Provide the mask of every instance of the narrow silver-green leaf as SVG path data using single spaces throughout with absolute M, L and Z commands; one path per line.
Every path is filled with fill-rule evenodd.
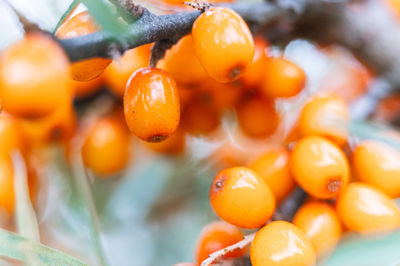
M 64 21 L 76 7 L 79 3 L 79 0 L 73 0 L 68 7 L 67 10 L 66 10 L 58 21 L 56 25 L 53 30 L 53 34 L 54 34 Z
M 20 236 L 16 234 L 0 228 L 0 255 L 6 257 L 22 261 L 27 263 L 31 263 L 30 259 L 30 255 L 35 255 L 35 258 L 39 261 L 41 265 L 74 266 L 83 266 L 88 265 L 69 255 L 36 242 Z

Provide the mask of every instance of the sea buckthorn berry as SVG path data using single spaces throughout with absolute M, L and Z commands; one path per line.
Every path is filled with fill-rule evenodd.
M 297 143 L 292 152 L 290 160 L 290 167 L 292 175 L 298 184 L 308 193 L 315 197 L 325 199 L 335 197 L 340 191 L 349 182 L 349 165 L 346 156 L 340 148 L 330 141 L 321 137 L 314 136 L 304 138 Z
M 268 44 L 263 37 L 258 37 L 254 39 L 255 45 L 255 54 L 252 62 L 247 68 L 241 77 L 240 80 L 246 87 L 250 88 L 254 88 L 258 87 L 262 84 L 264 75 L 264 71 L 265 63 L 267 59 L 266 54 L 266 49 L 268 48 Z
M 11 116 L 2 114 L 0 116 L 0 154 L 4 154 L 9 155 L 10 152 L 15 151 L 19 151 L 23 152 L 25 149 L 25 144 L 23 133 L 22 135 L 21 125 L 19 121 Z
M 348 135 L 348 128 L 347 128 L 350 118 L 348 109 L 344 101 L 339 98 L 332 96 L 326 96 L 322 97 L 317 97 L 313 99 L 304 106 L 299 118 L 299 130 L 302 136 L 320 135 L 333 141 L 339 145 L 343 145 L 346 143 Z
M 99 175 L 106 175 L 113 174 L 123 169 L 126 165 L 130 158 L 130 139 L 131 137 L 122 120 L 115 117 L 106 117 L 98 120 L 89 131 L 86 137 L 82 150 L 82 157 L 85 165 Z
M 297 212 L 292 223 L 302 230 L 312 242 L 314 248 L 319 255 L 323 255 L 334 249 L 342 233 L 342 226 L 334 208 L 328 204 L 323 202 L 310 202 L 303 205 Z
M 14 174 L 13 165 L 9 155 L 4 154 L 0 154 L 0 170 L 1 168 L 0 175 L 0 209 L 5 209 L 8 214 L 12 215 L 14 211 L 15 200 L 14 187 Z
M 400 196 L 400 151 L 384 143 L 371 140 L 362 142 L 356 147 L 352 155 L 352 164 L 355 175 L 362 181 L 370 184 L 380 189 L 388 195 L 393 198 Z
M 251 163 L 249 167 L 260 175 L 268 185 L 272 191 L 278 203 L 282 200 L 294 189 L 295 185 L 294 179 L 291 175 L 289 167 L 289 152 L 282 148 L 280 149 L 276 149 L 269 151 Z
M 103 83 L 103 75 L 100 75 L 94 79 L 87 81 L 78 81 L 71 79 L 72 84 L 74 89 L 74 93 L 76 98 L 83 98 L 85 97 L 93 94 L 100 89 Z
M 88 11 L 84 11 L 65 21 L 58 29 L 56 33 L 56 37 L 63 39 L 72 38 L 76 37 L 90 34 L 100 30 L 99 26 L 93 21 Z M 111 59 L 97 57 L 95 58 L 87 59 L 72 63 L 71 68 L 71 75 L 72 79 L 79 81 L 88 81 L 95 78 L 100 75 L 111 62 Z
M 188 36 L 183 37 L 179 42 L 166 52 L 164 59 L 160 60 L 156 67 L 158 67 L 165 70 L 173 76 L 177 83 L 189 84 L 196 83 L 206 80 L 208 76 L 196 55 L 193 39 L 191 35 L 186 35 Z
M 252 61 L 254 54 L 254 43 L 249 29 L 245 22 L 235 11 L 224 7 L 216 7 L 208 10 L 200 15 L 193 24 L 192 34 L 198 58 L 206 71 L 212 78 L 220 82 L 229 82 L 238 78 Z
M 285 98 L 294 96 L 298 94 L 305 86 L 306 80 L 306 76 L 303 70 L 296 64 L 286 59 L 282 58 L 268 58 L 265 63 L 264 78 L 261 88 L 261 91 L 265 96 L 275 98 Z
M 210 103 L 219 113 L 223 113 L 224 110 L 234 107 L 240 100 L 243 92 L 243 88 L 241 87 L 239 83 L 235 82 L 231 83 L 219 83 L 212 79 L 208 79 L 208 80 L 202 83 L 199 89 L 197 90 L 201 97 L 208 98 L 209 96 Z
M 302 231 L 293 224 L 283 221 L 275 221 L 261 228 L 256 234 L 250 249 L 250 258 L 253 266 L 310 266 L 316 264 L 316 254 L 310 241 Z
M 347 228 L 364 234 L 368 234 L 394 230 L 400 228 L 400 213 L 394 201 L 380 190 L 369 185 L 357 182 L 349 184 L 339 195 L 336 204 L 336 208 L 340 219 Z
M 144 67 L 148 66 L 150 58 L 151 52 L 151 44 L 148 44 L 126 51 L 120 58 L 113 61 L 110 65 L 104 72 L 104 78 L 107 85 L 108 85 L 112 92 L 121 97 L 123 96 L 127 83 L 131 75 L 137 70 Z
M 69 65 L 68 60 L 62 49 L 47 35 L 40 33 L 27 34 L 24 39 L 13 45 L 3 52 L 0 63 L 0 97 L 3 109 L 8 113 L 17 116 L 27 118 L 38 118 L 51 113 L 57 108 L 64 98 L 70 98 L 71 96 L 69 77 Z
M 164 140 L 174 132 L 178 126 L 180 118 L 180 105 L 178 91 L 175 82 L 171 76 L 163 70 L 154 68 L 142 68 L 133 73 L 127 85 L 124 96 L 124 111 L 127 124 L 131 132 L 143 140 L 150 142 L 158 142 Z
M 275 199 L 270 189 L 264 180 L 257 173 L 250 169 L 245 167 L 234 167 L 220 171 L 214 179 L 210 191 L 210 201 L 213 208 L 217 215 L 224 220 L 234 225 L 244 228 L 256 228 L 265 224 L 271 217 L 275 209 Z
M 179 126 L 177 130 L 168 138 L 165 140 L 161 142 L 153 143 L 155 142 L 146 142 L 146 145 L 151 149 L 159 153 L 168 154 L 182 154 L 185 148 L 185 134 L 183 129 Z
M 273 101 L 264 99 L 260 97 L 254 97 L 244 102 L 238 106 L 237 111 L 237 115 L 239 124 L 242 130 L 248 135 L 252 137 L 261 138 L 266 137 L 272 134 L 276 129 L 278 125 L 279 121 L 279 117 L 275 109 Z
M 200 99 L 195 99 L 194 101 L 187 105 L 183 111 L 182 118 L 182 126 L 189 134 L 197 136 L 204 135 L 210 133 L 215 130 L 218 126 L 220 122 L 220 117 L 218 111 L 214 107 L 214 106 Z
M 236 227 L 232 225 L 221 221 L 213 222 L 205 226 L 202 231 L 198 239 L 196 248 L 195 253 L 196 260 L 199 265 L 211 254 L 226 247 L 236 243 L 243 240 L 243 235 L 240 230 Z M 245 249 L 240 250 L 240 249 L 226 254 L 223 258 L 232 258 L 239 257 L 243 256 L 246 251 Z

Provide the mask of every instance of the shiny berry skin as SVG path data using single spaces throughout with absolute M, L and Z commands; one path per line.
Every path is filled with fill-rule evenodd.
M 220 171 L 214 179 L 210 191 L 210 201 L 214 210 L 219 217 L 228 222 L 239 227 L 246 228 L 257 228 L 265 224 L 271 217 L 275 209 L 275 199 L 271 190 L 262 178 L 257 173 L 250 169 L 245 167 L 234 167 Z
M 242 130 L 248 135 L 255 138 L 264 138 L 272 134 L 276 129 L 279 123 L 279 117 L 275 109 L 274 102 L 269 100 L 264 99 L 260 97 L 254 97 L 244 102 L 237 107 L 237 115 L 239 124 Z
M 127 51 L 118 59 L 115 59 L 104 72 L 104 78 L 105 82 L 109 87 L 114 94 L 118 96 L 123 97 L 126 86 L 129 79 L 132 74 L 137 70 L 144 67 L 148 66 L 150 58 L 151 52 L 151 44 L 147 44 Z
M 71 91 L 69 79 L 69 66 L 68 59 L 63 51 L 58 45 L 50 36 L 40 33 L 32 33 L 26 35 L 24 39 L 11 46 L 2 53 L 0 61 L 0 97 L 2 104 L 3 110 L 12 115 L 24 118 L 38 118 L 49 114 L 54 111 L 63 100 L 71 97 Z
M 99 26 L 93 21 L 88 11 L 84 11 L 67 20 L 59 27 L 56 33 L 56 36 L 61 39 L 73 38 L 75 37 L 87 35 L 96 32 L 100 30 Z M 88 81 L 95 78 L 100 75 L 111 62 L 113 60 L 105 58 L 97 57 L 96 58 L 86 59 L 76 62 L 72 63 L 71 68 L 71 75 L 72 79 L 79 81 Z
M 336 209 L 340 219 L 346 228 L 365 234 L 371 234 L 394 230 L 400 228 L 400 212 L 394 201 L 380 190 L 367 184 L 357 182 L 349 184 L 339 195 L 336 204 Z
M 243 240 L 243 235 L 240 230 L 236 227 L 228 223 L 222 221 L 218 221 L 207 224 L 203 229 L 199 237 L 198 238 L 195 253 L 195 257 L 198 264 L 199 265 L 211 254 L 226 247 L 236 243 Z M 228 253 L 222 258 L 232 258 L 239 257 L 243 256 L 246 251 L 245 248 L 241 250 L 236 250 L 230 253 Z
M 164 140 L 176 130 L 180 119 L 180 105 L 178 92 L 176 84 L 171 75 L 163 70 L 154 68 L 143 68 L 138 70 L 133 74 L 128 82 L 124 97 L 124 111 L 127 124 L 132 133 L 143 140 L 150 142 L 158 142 Z
M 192 35 L 196 50 L 197 55 L 206 72 L 214 79 L 220 82 L 229 82 L 238 78 L 245 70 L 247 66 L 251 64 L 254 54 L 254 43 L 249 28 L 242 18 L 233 10 L 223 7 L 215 7 L 206 11 L 199 16 L 193 24 Z
M 310 266 L 316 264 L 316 255 L 311 242 L 302 231 L 293 224 L 283 221 L 275 221 L 261 228 L 256 234 L 250 249 L 250 258 L 253 266 Z
M 124 168 L 128 162 L 131 156 L 130 148 L 130 139 L 131 137 L 124 123 L 123 119 L 119 119 L 115 117 L 106 117 L 98 120 L 89 131 L 86 137 L 82 150 L 82 157 L 85 165 L 98 175 L 105 176 L 116 173 Z
M 166 54 L 164 58 L 158 62 L 157 67 L 165 70 L 172 75 L 178 84 L 190 84 L 202 82 L 208 78 L 208 76 L 196 55 L 193 39 L 191 35 L 187 35 L 180 40 L 177 44 L 171 47 L 171 49 L 167 50 Z
M 344 101 L 339 98 L 332 96 L 325 96 L 323 97 L 316 97 L 306 104 L 302 110 L 299 119 L 299 131 L 302 136 L 306 136 L 317 135 L 325 137 L 331 140 L 341 146 L 347 142 L 348 132 L 348 124 L 350 120 L 350 117 L 348 109 Z
M 311 241 L 318 255 L 323 255 L 333 250 L 340 238 L 342 231 L 342 226 L 335 209 L 329 204 L 322 202 L 308 202 L 301 207 L 297 212 L 293 220 L 293 224 L 303 231 Z
M 291 97 L 296 95 L 305 87 L 306 81 L 306 76 L 303 70 L 295 63 L 283 58 L 268 58 L 265 63 L 264 69 L 264 79 L 261 87 L 261 91 L 266 97 L 279 98 L 284 98 Z
M 289 165 L 289 152 L 282 148 L 278 148 L 269 151 L 258 158 L 248 166 L 260 175 L 268 185 L 272 191 L 277 201 L 278 202 L 282 201 L 295 187 L 295 182 L 290 172 Z
M 390 197 L 395 198 L 400 196 L 400 152 L 387 144 L 380 142 L 371 140 L 359 143 L 353 152 L 352 157 L 352 166 L 356 177 L 360 180 L 382 190 L 384 192 Z
M 326 199 L 335 197 L 340 191 L 349 182 L 349 165 L 346 157 L 342 150 L 332 142 L 321 137 L 313 136 L 304 138 L 297 143 L 292 152 L 290 160 L 290 167 L 292 175 L 296 181 L 306 192 L 315 197 L 318 198 Z

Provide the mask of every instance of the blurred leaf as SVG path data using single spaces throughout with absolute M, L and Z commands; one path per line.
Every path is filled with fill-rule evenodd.
M 63 14 L 57 23 L 53 30 L 53 35 L 61 25 L 75 9 L 78 5 L 79 4 L 79 0 L 73 0 L 67 9 Z
M 398 252 L 400 249 L 400 236 L 399 232 L 395 232 L 395 233 L 381 237 L 369 238 L 365 238 L 358 236 L 345 241 L 339 245 L 335 252 L 328 260 L 321 264 L 325 266 L 349 266 L 360 265 L 365 266 L 388 265 L 400 265 L 400 253 Z
M 30 258 L 28 254 L 33 254 L 38 260 L 42 265 L 55 265 L 82 266 L 86 264 L 73 257 L 69 255 L 46 246 L 39 243 L 35 242 L 3 229 L 0 229 L 0 255 L 10 258 L 30 263 Z

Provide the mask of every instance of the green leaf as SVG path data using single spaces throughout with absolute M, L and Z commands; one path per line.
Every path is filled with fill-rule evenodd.
M 64 21 L 66 19 L 79 3 L 79 0 L 73 0 L 67 9 L 63 14 L 57 23 L 53 30 L 53 34 L 55 34 L 55 33 Z
M 74 266 L 81 266 L 88 265 L 69 255 L 36 242 L 20 236 L 16 234 L 0 228 L 0 255 L 10 258 L 22 261 L 27 263 L 31 263 L 30 255 L 34 255 L 41 264 L 41 265 Z

